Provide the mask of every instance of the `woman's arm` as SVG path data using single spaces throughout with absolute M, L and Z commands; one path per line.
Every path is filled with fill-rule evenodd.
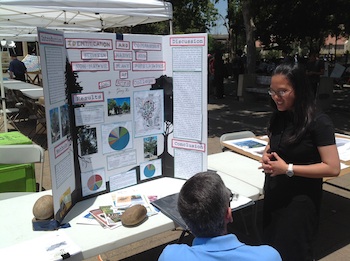
M 340 162 L 338 153 L 336 145 L 331 145 L 318 147 L 322 162 L 308 165 L 293 165 L 294 175 L 303 177 L 312 178 L 335 177 L 339 175 L 340 171 Z M 276 161 L 269 161 L 264 168 L 264 162 L 263 167 L 266 173 L 272 176 L 281 175 L 285 174 L 288 168 L 288 164 L 293 162 L 286 163 L 277 153 L 274 152 L 270 154 L 275 157 Z
M 259 167 L 259 169 L 263 169 L 264 173 L 266 170 L 270 170 L 271 166 L 269 164 L 271 157 L 270 148 L 270 144 L 268 143 L 265 148 L 261 159 L 260 162 L 261 164 L 262 162 L 262 166 Z

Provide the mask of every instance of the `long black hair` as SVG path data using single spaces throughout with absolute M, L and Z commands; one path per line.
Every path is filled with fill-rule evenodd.
M 294 130 L 290 137 L 288 137 L 287 142 L 291 143 L 298 142 L 304 134 L 310 125 L 313 119 L 316 108 L 314 95 L 305 73 L 305 69 L 297 64 L 281 64 L 275 68 L 272 76 L 277 75 L 282 75 L 286 77 L 290 82 L 294 90 L 295 98 L 293 107 L 290 112 L 291 118 L 294 126 Z M 276 121 L 279 112 L 275 103 L 271 98 L 271 105 L 273 109 L 273 114 L 271 118 L 269 127 L 268 128 L 268 134 L 271 134 L 272 129 Z

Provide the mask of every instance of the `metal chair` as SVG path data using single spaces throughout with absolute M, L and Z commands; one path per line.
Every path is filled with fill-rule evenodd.
M 237 131 L 239 132 L 226 133 L 222 135 L 221 135 L 220 139 L 220 143 L 222 151 L 224 151 L 226 150 L 225 146 L 223 146 L 222 142 L 227 140 L 231 140 L 245 138 L 252 138 L 257 136 L 251 131 Z
M 39 191 L 43 190 L 42 189 L 43 178 L 44 158 L 44 150 L 41 146 L 34 144 L 20 144 L 16 145 L 0 145 L 0 164 L 22 164 L 37 163 L 41 163 L 39 177 Z
M 33 109 L 35 113 L 35 117 L 36 123 L 35 127 L 29 134 L 29 138 L 30 136 L 32 140 L 34 140 L 42 134 L 45 134 L 47 129 L 46 118 L 45 107 L 44 105 L 39 103 L 40 102 L 32 102 Z M 36 141 L 38 142 L 35 142 L 39 144 L 42 146 L 43 146 L 43 142 Z
M 16 130 L 18 130 L 18 129 L 14 122 L 16 121 L 20 111 L 18 108 L 6 108 L 6 115 L 7 123 L 11 123 Z M 5 125 L 5 120 L 3 119 L 2 120 L 0 124 L 0 129 L 2 129 Z M 3 117 L 4 112 L 3 109 L 0 109 L 0 118 L 3 118 Z

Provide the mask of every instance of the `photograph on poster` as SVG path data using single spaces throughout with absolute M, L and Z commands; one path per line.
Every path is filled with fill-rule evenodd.
M 61 120 L 61 127 L 62 137 L 67 136 L 69 133 L 70 135 L 70 122 L 69 117 L 68 104 L 64 104 L 63 106 L 60 106 Z
M 99 168 L 101 169 L 98 169 L 86 172 L 82 172 L 81 177 L 82 192 L 83 196 L 87 196 L 90 195 L 106 190 L 105 170 L 103 168 Z
M 130 97 L 123 97 L 119 98 L 113 98 L 107 99 L 108 116 L 113 116 L 117 115 L 130 114 Z
M 140 91 L 134 92 L 134 100 L 133 107 L 135 127 L 135 137 L 149 136 L 151 135 L 158 134 L 163 132 L 164 111 L 163 94 L 163 90 L 154 90 L 150 91 Z
M 80 146 L 80 155 L 83 156 L 93 154 L 98 152 L 98 146 L 96 132 L 96 128 L 81 128 L 79 131 L 79 143 L 78 143 Z
M 119 122 L 117 123 L 102 125 L 101 130 L 102 138 L 103 154 L 120 151 L 128 149 L 130 149 L 133 147 L 132 136 L 132 123 L 130 122 Z
M 140 180 L 145 180 L 151 178 L 157 177 L 162 175 L 162 165 L 161 159 L 157 159 L 157 160 L 148 161 L 140 164 Z
M 143 139 L 144 143 L 144 160 L 153 160 L 157 158 L 157 136 L 153 136 L 149 137 L 146 137 Z
M 59 117 L 59 111 L 57 107 L 56 107 L 50 110 L 50 117 L 51 135 L 51 139 L 52 143 L 56 142 L 57 141 L 61 138 L 60 128 Z

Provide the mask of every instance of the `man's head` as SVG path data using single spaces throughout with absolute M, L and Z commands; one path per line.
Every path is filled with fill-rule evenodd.
M 230 205 L 231 192 L 225 185 L 219 175 L 214 172 L 202 172 L 195 175 L 186 181 L 179 194 L 178 203 L 178 209 L 181 215 L 191 232 L 197 237 L 213 237 L 226 234 L 227 230 L 227 224 L 233 221 Z
M 11 59 L 17 59 L 17 54 L 14 54 L 14 53 L 10 55 L 11 57 Z

